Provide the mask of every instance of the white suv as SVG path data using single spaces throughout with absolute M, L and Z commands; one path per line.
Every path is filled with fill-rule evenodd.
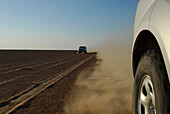
M 139 0 L 139 1 L 136 13 L 134 32 L 133 48 L 132 51 L 133 52 L 132 57 L 133 74 L 135 78 L 133 86 L 133 114 L 170 114 L 170 0 Z

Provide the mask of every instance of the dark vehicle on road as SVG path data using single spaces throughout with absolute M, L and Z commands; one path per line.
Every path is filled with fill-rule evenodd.
M 87 49 L 86 46 L 80 46 L 78 52 L 79 53 L 84 52 L 82 53 L 87 53 Z

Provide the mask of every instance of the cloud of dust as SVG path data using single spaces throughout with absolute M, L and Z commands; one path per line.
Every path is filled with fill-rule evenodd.
M 128 114 L 132 113 L 131 111 L 132 103 L 131 105 L 132 88 L 133 78 L 131 72 L 131 57 L 130 59 L 131 52 L 131 48 L 130 46 L 126 46 L 110 45 L 104 45 L 100 50 L 97 57 L 103 60 L 97 62 L 93 72 L 90 75 L 89 72 L 91 68 L 90 67 L 83 71 L 82 72 L 76 82 L 76 84 L 71 96 L 68 101 L 65 105 L 64 109 L 66 114 Z

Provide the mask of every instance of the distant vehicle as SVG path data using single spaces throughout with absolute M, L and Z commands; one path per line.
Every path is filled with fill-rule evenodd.
M 137 0 L 139 1 L 136 13 L 135 23 L 134 30 L 134 36 L 132 54 L 132 60 L 134 80 L 133 89 L 133 114 L 170 114 L 170 12 L 169 14 L 170 8 L 170 0 Z
M 82 53 L 87 53 L 87 49 L 86 46 L 80 46 L 78 52 L 79 53 L 84 52 Z

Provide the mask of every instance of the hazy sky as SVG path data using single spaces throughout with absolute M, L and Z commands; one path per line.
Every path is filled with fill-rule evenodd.
M 114 42 L 120 42 L 128 40 L 126 39 L 132 40 L 134 20 L 135 14 L 136 9 L 138 0 L 0 0 L 0 49 L 5 48 L 27 48 L 66 49 L 76 49 L 80 45 L 86 45 L 90 48 L 96 48 L 101 45 L 104 41 L 110 40 Z

